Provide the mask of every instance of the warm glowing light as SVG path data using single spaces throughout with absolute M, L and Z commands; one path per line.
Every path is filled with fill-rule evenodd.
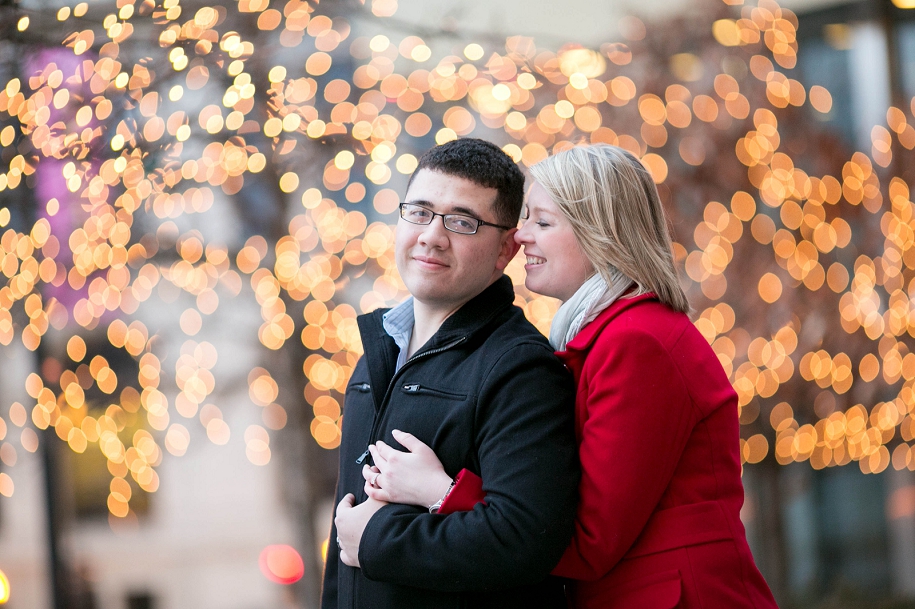
M 832 97 L 828 90 L 818 85 L 816 85 L 810 88 L 809 97 L 811 105 L 819 112 L 825 114 L 829 113 L 832 107 Z
M 768 303 L 772 303 L 779 299 L 782 293 L 782 284 L 778 277 L 772 273 L 766 273 L 759 281 L 758 289 L 761 298 Z
M 297 582 L 304 574 L 304 563 L 298 552 L 292 547 L 288 545 L 269 545 L 260 552 L 259 565 L 264 576 L 271 581 L 280 584 L 287 585 Z
M 418 160 L 413 154 L 405 154 L 397 159 L 396 166 L 400 173 L 409 175 L 415 170 L 418 165 Z
M 472 61 L 476 61 L 482 58 L 484 54 L 484 50 L 483 47 L 475 43 L 467 45 L 464 49 L 464 54 L 468 59 Z
M 449 141 L 455 140 L 458 137 L 454 130 L 447 128 L 443 128 L 436 133 L 435 140 L 437 144 L 443 144 Z
M 518 75 L 517 82 L 519 87 L 526 90 L 530 90 L 535 88 L 537 84 L 536 77 L 532 74 L 528 72 L 525 72 Z
M 369 46 L 372 51 L 378 52 L 382 52 L 386 50 L 390 44 L 388 37 L 383 35 L 377 35 L 370 40 Z
M 688 82 L 694 82 L 699 80 L 703 74 L 703 67 L 700 58 L 693 54 L 689 53 L 681 53 L 672 56 L 670 59 L 670 67 L 671 71 L 678 79 Z
M 355 157 L 352 152 L 345 150 L 338 153 L 335 158 L 334 161 L 335 166 L 339 169 L 344 170 L 350 169 L 353 165 L 355 161 Z
M 1 569 L 0 572 L 0 604 L 3 604 L 9 601 L 11 594 L 10 584 L 9 580 L 5 574 Z
M 714 22 L 713 27 L 713 34 L 718 42 L 725 46 L 737 46 L 741 44 L 742 40 L 739 28 L 734 20 L 728 19 L 721 19 Z
M 70 338 L 67 344 L 67 353 L 72 360 L 76 362 L 82 361 L 86 354 L 86 345 L 83 339 L 78 335 Z
M 286 193 L 290 193 L 296 190 L 299 184 L 299 178 L 297 174 L 293 172 L 287 172 L 281 176 L 279 185 L 281 190 Z

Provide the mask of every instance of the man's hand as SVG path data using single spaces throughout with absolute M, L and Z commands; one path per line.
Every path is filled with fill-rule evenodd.
M 337 506 L 335 521 L 340 560 L 345 564 L 356 568 L 360 567 L 358 559 L 359 547 L 363 533 L 371 517 L 387 503 L 370 498 L 358 506 L 354 506 L 355 498 L 353 494 L 347 494 Z

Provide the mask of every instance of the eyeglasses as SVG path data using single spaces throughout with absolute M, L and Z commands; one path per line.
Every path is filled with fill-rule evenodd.
M 505 230 L 515 228 L 486 222 L 471 216 L 460 214 L 442 214 L 434 212 L 426 207 L 416 204 L 403 202 L 399 204 L 401 218 L 410 223 L 418 225 L 430 225 L 436 216 L 442 216 L 445 229 L 458 234 L 475 234 L 480 226 L 491 226 Z

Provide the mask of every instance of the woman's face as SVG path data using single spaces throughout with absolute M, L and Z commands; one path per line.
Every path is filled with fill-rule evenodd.
M 542 186 L 534 182 L 529 192 L 524 223 L 515 235 L 516 242 L 522 246 L 526 261 L 525 269 L 527 273 L 525 284 L 529 290 L 565 301 L 569 299 L 586 280 L 595 272 L 593 266 L 581 250 L 569 221 Z

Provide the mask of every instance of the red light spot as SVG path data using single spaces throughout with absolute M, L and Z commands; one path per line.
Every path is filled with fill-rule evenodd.
M 259 565 L 262 572 L 267 579 L 276 583 L 287 585 L 298 581 L 304 575 L 304 563 L 298 552 L 289 545 L 270 545 L 263 549 L 259 558 Z

